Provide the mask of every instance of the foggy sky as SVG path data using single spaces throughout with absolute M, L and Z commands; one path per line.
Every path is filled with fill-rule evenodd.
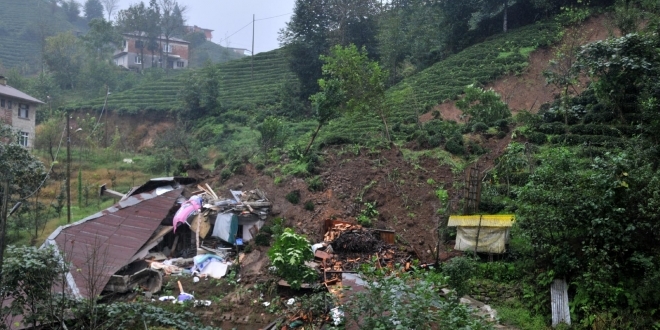
M 252 36 L 252 14 L 256 15 L 254 52 L 257 53 L 279 48 L 278 32 L 290 18 L 296 0 L 177 0 L 179 4 L 187 7 L 187 11 L 184 16 L 187 20 L 187 25 L 194 25 L 213 30 L 213 41 L 223 46 L 251 50 Z M 119 0 L 119 9 L 126 9 L 132 4 L 139 3 L 139 0 Z M 244 29 L 232 36 L 231 34 L 247 25 Z M 269 19 L 265 18 L 282 15 L 284 16 Z M 143 1 L 148 4 L 148 0 Z

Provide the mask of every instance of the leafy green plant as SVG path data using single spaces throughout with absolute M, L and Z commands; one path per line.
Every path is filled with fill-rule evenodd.
M 414 266 L 411 272 L 390 273 L 386 270 L 376 266 L 375 262 L 363 266 L 360 271 L 360 276 L 367 284 L 364 291 L 357 292 L 351 297 L 343 310 L 346 314 L 347 325 L 355 324 L 361 329 L 490 329 L 489 325 L 470 314 L 466 306 L 460 304 L 452 297 L 448 299 L 438 294 L 439 289 L 447 285 L 447 277 L 433 270 L 429 271 L 421 270 Z
M 322 191 L 324 188 L 324 184 L 322 180 L 319 176 L 316 176 L 306 179 L 306 182 L 308 186 L 308 190 L 314 192 L 318 191 Z
M 461 297 L 470 291 L 470 284 L 469 280 L 473 277 L 476 267 L 476 263 L 473 259 L 466 257 L 456 257 L 443 264 L 442 273 L 448 276 L 448 285 L 455 290 L 458 297 Z
M 363 204 L 363 208 L 357 218 L 357 222 L 361 225 L 367 227 L 371 226 L 373 220 L 380 214 L 376 208 L 376 202 L 366 202 Z
M 470 85 L 465 88 L 465 96 L 460 100 L 456 102 L 456 106 L 462 111 L 464 115 L 469 116 L 469 122 L 476 122 L 472 129 L 476 132 L 484 131 L 485 123 L 491 124 L 499 120 L 511 117 L 511 113 L 506 103 L 501 100 L 501 96 L 493 90 L 483 90 L 482 88 Z
M 276 267 L 276 273 L 283 278 L 295 289 L 299 289 L 303 283 L 306 283 L 314 279 L 315 275 L 314 271 L 305 265 L 304 262 L 313 259 L 313 254 L 308 241 L 304 236 L 297 234 L 290 228 L 286 228 L 277 238 L 270 250 L 267 252 L 272 265 Z

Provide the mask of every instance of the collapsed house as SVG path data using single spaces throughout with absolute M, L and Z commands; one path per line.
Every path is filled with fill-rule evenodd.
M 510 229 L 513 225 L 514 215 L 465 215 L 461 216 L 455 215 L 449 216 L 448 227 L 457 227 L 455 250 L 464 251 L 474 251 L 478 252 L 500 254 L 506 252 L 506 245 L 509 240 Z
M 71 264 L 71 271 L 66 275 L 67 291 L 76 298 L 89 298 L 114 293 L 126 293 L 138 286 L 148 292 L 158 292 L 161 287 L 163 274 L 181 272 L 185 267 L 204 275 L 223 276 L 239 243 L 250 240 L 263 225 L 269 213 L 271 205 L 262 191 L 231 191 L 233 199 L 224 199 L 217 196 L 209 186 L 194 185 L 195 181 L 189 178 L 168 177 L 154 179 L 123 194 L 101 187 L 101 193 L 120 199 L 115 205 L 72 224 L 59 227 L 47 239 L 42 246 L 52 246 L 64 261 Z M 231 228 L 227 230 L 224 219 L 230 217 Z M 231 237 L 217 234 L 224 231 L 230 233 Z M 211 256 L 195 258 L 207 254 Z

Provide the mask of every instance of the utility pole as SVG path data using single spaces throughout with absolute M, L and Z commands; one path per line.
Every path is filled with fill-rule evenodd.
M 70 168 L 71 160 L 70 145 L 71 141 L 70 136 L 70 111 L 68 110 L 64 113 L 66 113 L 66 127 L 67 145 L 66 143 L 67 150 L 67 154 L 66 177 L 66 186 L 67 208 L 67 223 L 71 223 L 71 202 L 70 189 L 71 173 Z
M 9 200 L 9 178 L 6 178 L 2 185 L 2 193 L 3 191 L 2 199 L 2 203 L 0 207 L 0 280 L 1 278 L 2 270 L 4 255 L 4 250 L 6 242 L 5 239 L 6 233 L 7 211 L 8 204 Z
M 253 14 L 253 26 L 252 41 L 251 60 L 251 78 L 253 79 L 253 71 L 254 65 L 253 67 L 254 59 L 254 44 L 255 26 L 255 14 Z

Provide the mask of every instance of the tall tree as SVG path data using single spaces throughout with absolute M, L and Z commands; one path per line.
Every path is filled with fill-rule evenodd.
M 114 50 L 119 48 L 123 39 L 114 27 L 111 22 L 107 21 L 102 18 L 98 18 L 90 21 L 89 24 L 90 29 L 87 34 L 81 37 L 81 38 L 90 54 L 95 58 L 99 60 L 107 58 Z
M 78 18 L 80 14 L 80 10 L 81 4 L 74 0 L 69 0 L 67 1 L 62 1 L 61 6 L 67 17 L 68 21 L 73 22 L 75 22 Z
M 155 55 L 156 52 L 161 52 L 160 42 L 161 32 L 160 27 L 161 15 L 160 8 L 156 0 L 150 0 L 149 6 L 147 9 L 147 16 L 146 18 L 147 28 L 146 32 L 147 36 L 147 48 L 151 53 L 151 58 L 152 60 L 151 67 L 157 66 Z M 161 56 L 161 62 L 163 60 Z
M 102 3 L 107 13 L 108 21 L 110 21 L 112 17 L 112 13 L 116 10 L 118 6 L 119 0 L 101 0 Z
M 328 33 L 331 25 L 330 18 L 328 11 L 328 0 L 296 0 L 294 11 L 290 21 L 286 23 L 286 28 L 280 31 L 280 41 L 286 48 L 289 53 L 290 62 L 290 66 L 301 82 L 301 98 L 306 99 L 310 96 L 318 91 L 318 81 L 321 77 L 321 67 L 323 64 L 319 56 L 327 53 L 329 46 Z
M 46 43 L 45 56 L 44 56 L 47 67 L 53 74 L 60 87 L 66 89 L 73 89 L 80 72 L 83 65 L 84 57 L 83 47 L 81 41 L 70 32 L 66 32 L 47 38 Z
M 167 53 L 165 58 L 161 63 L 161 68 L 164 61 L 166 69 L 169 68 L 167 56 L 169 53 L 169 47 L 170 39 L 175 36 L 181 36 L 184 34 L 185 20 L 183 16 L 187 8 L 178 4 L 176 0 L 160 0 L 159 2 L 162 12 L 160 24 L 161 32 L 162 36 L 165 40 L 165 45 L 164 49 Z M 163 57 L 162 52 L 163 48 L 161 48 L 161 58 Z
M 142 2 L 132 5 L 127 9 L 119 11 L 117 17 L 117 25 L 121 32 L 129 34 L 134 36 L 136 40 L 136 48 L 139 49 L 141 61 L 141 69 L 144 70 L 144 53 L 147 41 L 147 34 L 150 28 L 150 24 L 148 20 L 149 15 L 147 6 Z
M 375 115 L 383 121 L 385 135 L 388 141 L 391 141 L 388 124 L 389 108 L 384 103 L 385 82 L 387 78 L 387 71 L 383 70 L 377 62 L 369 60 L 365 46 L 360 50 L 353 44 L 346 47 L 339 45 L 333 47 L 329 56 L 321 56 L 323 63 L 323 78 L 318 81 L 321 90 L 311 97 L 317 112 L 318 126 L 305 152 L 306 153 L 309 149 L 320 128 L 333 118 L 343 113 L 365 115 Z
M 89 20 L 91 20 L 97 18 L 102 18 L 103 16 L 103 6 L 100 0 L 87 0 L 84 5 L 85 17 Z
M 416 0 L 408 0 L 404 1 L 394 1 L 385 8 L 379 19 L 379 26 L 377 38 L 378 42 L 378 49 L 381 63 L 390 71 L 390 84 L 396 83 L 407 72 L 412 72 L 423 69 L 443 57 L 445 53 L 444 46 L 446 38 L 445 31 L 441 28 L 445 19 L 443 11 L 436 1 Z
M 329 12 L 332 25 L 329 32 L 332 44 L 337 44 L 347 46 L 354 43 L 358 48 L 364 47 L 375 57 L 377 49 L 376 45 L 377 23 L 376 17 L 379 15 L 381 7 L 379 2 L 375 0 L 329 0 Z

